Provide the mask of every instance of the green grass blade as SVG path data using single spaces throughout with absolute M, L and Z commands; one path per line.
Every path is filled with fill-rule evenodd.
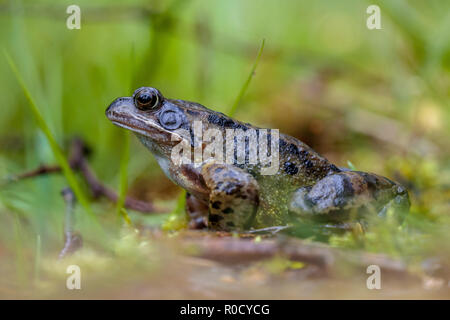
M 353 163 L 349 160 L 347 160 L 347 164 L 349 169 L 353 171 L 356 171 L 356 168 Z
M 228 113 L 230 117 L 234 116 L 235 113 L 239 104 L 243 97 L 254 75 L 261 56 L 264 48 L 265 43 L 265 39 L 263 39 L 259 50 L 255 61 L 250 72 L 237 97 L 234 103 Z
M 75 175 L 70 166 L 61 148 L 57 143 L 39 110 L 21 75 L 16 65 L 6 50 L 4 48 L 4 54 L 10 67 L 23 91 L 29 103 L 30 110 L 34 116 L 38 126 L 44 134 L 58 163 L 61 167 L 64 175 L 70 187 L 75 194 L 79 202 L 92 218 L 95 219 L 95 215 L 94 215 L 89 202 L 78 182 Z

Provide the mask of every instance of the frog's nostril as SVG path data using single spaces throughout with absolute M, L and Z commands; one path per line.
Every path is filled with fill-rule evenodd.
M 105 112 L 107 116 L 112 115 L 113 113 L 118 111 L 123 108 L 127 108 L 130 103 L 132 106 L 132 102 L 131 98 L 126 97 L 122 97 L 114 100 L 107 108 Z
M 110 112 L 119 104 L 120 100 L 120 98 L 116 99 L 107 107 L 107 108 L 105 112 L 106 112 L 106 114 L 112 113 Z

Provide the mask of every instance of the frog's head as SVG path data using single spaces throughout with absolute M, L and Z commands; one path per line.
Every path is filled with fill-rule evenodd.
M 223 132 L 228 128 L 246 130 L 251 125 L 241 123 L 230 118 L 221 113 L 210 110 L 203 106 L 197 103 L 182 100 L 168 99 L 163 96 L 159 90 L 149 87 L 141 87 L 135 91 L 131 97 L 124 97 L 118 98 L 112 102 L 106 111 L 107 118 L 115 124 L 132 131 L 136 134 L 143 144 L 149 148 L 153 153 L 162 155 L 168 157 L 173 146 L 177 145 L 182 140 L 188 142 L 193 148 L 193 143 L 194 127 L 196 123 L 201 122 L 203 131 L 212 128 L 217 129 Z
M 159 151 L 165 153 L 169 151 L 170 147 L 178 143 L 184 138 L 188 138 L 184 132 L 189 129 L 188 119 L 185 114 L 185 108 L 175 100 L 166 99 L 159 90 L 149 87 L 141 87 L 135 91 L 131 97 L 124 97 L 118 98 L 111 103 L 106 111 L 107 118 L 116 125 L 132 131 L 138 136 L 145 145 L 154 151 Z

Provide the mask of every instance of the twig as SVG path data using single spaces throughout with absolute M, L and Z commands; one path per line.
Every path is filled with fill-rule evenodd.
M 88 163 L 86 159 L 87 150 L 84 143 L 81 139 L 76 139 L 72 142 L 69 162 L 71 168 L 75 171 L 80 172 L 90 189 L 92 196 L 96 199 L 101 197 L 105 197 L 109 200 L 115 203 L 118 199 L 118 196 L 116 192 L 102 184 L 95 175 Z M 17 181 L 42 175 L 48 174 L 59 173 L 62 171 L 60 166 L 54 166 L 42 165 L 36 169 L 10 177 L 7 181 Z M 157 208 L 151 203 L 143 201 L 127 196 L 124 204 L 126 208 L 144 213 L 161 212 L 165 212 L 164 209 Z
M 20 180 L 46 174 L 55 173 L 60 173 L 61 171 L 61 167 L 59 166 L 51 166 L 43 165 L 31 171 L 26 172 L 12 177 L 12 180 L 17 181 L 15 180 Z
M 237 97 L 234 103 L 227 114 L 231 117 L 233 117 L 236 111 L 238 106 L 244 95 L 254 75 L 263 51 L 265 43 L 265 39 L 263 39 L 261 45 L 254 63 L 250 72 Z

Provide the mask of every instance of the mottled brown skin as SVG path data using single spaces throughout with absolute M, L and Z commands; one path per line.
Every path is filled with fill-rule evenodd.
M 403 187 L 388 179 L 374 174 L 340 169 L 302 142 L 288 135 L 280 134 L 279 147 L 279 169 L 275 175 L 261 175 L 259 165 L 218 163 L 207 159 L 198 166 L 191 164 L 175 165 L 170 158 L 172 148 L 182 141 L 194 147 L 195 143 L 192 138 L 192 124 L 196 121 L 201 121 L 203 125 L 203 132 L 211 128 L 217 129 L 225 136 L 225 129 L 239 129 L 245 131 L 257 127 L 231 119 L 221 113 L 210 110 L 197 103 L 180 100 L 165 99 L 157 89 L 144 87 L 136 90 L 132 97 L 117 98 L 108 108 L 106 112 L 107 117 L 115 124 L 135 132 L 139 139 L 155 156 L 160 166 L 169 178 L 188 192 L 186 208 L 191 218 L 190 227 L 197 228 L 207 226 L 212 229 L 225 230 L 237 230 L 284 225 L 295 219 L 310 219 L 326 223 L 334 223 L 348 226 L 358 222 L 364 222 L 367 214 L 376 214 L 383 216 L 389 207 L 400 208 L 404 211 L 409 208 L 408 193 Z

